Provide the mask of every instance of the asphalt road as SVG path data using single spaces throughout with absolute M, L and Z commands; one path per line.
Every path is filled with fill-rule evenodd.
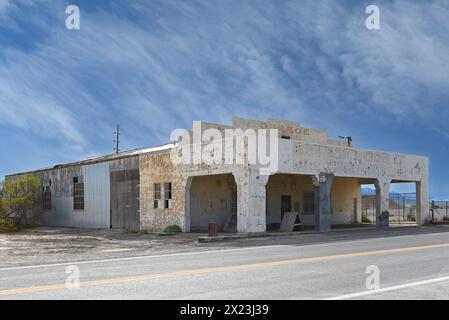
M 365 239 L 359 232 L 353 239 L 348 232 L 333 236 L 331 241 L 324 241 L 304 243 L 304 235 L 266 241 L 256 241 L 253 246 L 232 247 L 228 246 L 211 250 L 199 248 L 190 252 L 147 256 L 118 256 L 113 258 L 41 265 L 29 265 L 0 268 L 0 299 L 231 299 L 235 300 L 242 299 L 449 299 L 449 233 L 447 229 L 435 230 L 427 232 L 370 233 Z M 379 272 L 379 290 L 368 290 L 366 286 L 367 278 L 374 275 L 365 273 L 368 267 Z M 80 283 L 76 286 L 78 271 Z

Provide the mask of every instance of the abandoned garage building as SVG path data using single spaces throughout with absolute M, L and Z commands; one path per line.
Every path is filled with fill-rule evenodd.
M 223 231 L 244 233 L 261 232 L 279 227 L 287 213 L 305 225 L 313 226 L 320 231 L 329 231 L 332 225 L 343 224 L 356 224 L 362 222 L 361 198 L 361 184 L 373 184 L 376 190 L 376 224 L 380 227 L 389 223 L 383 218 L 388 212 L 389 189 L 392 183 L 416 183 L 416 224 L 424 224 L 428 218 L 428 158 L 420 156 L 356 149 L 351 141 L 329 140 L 326 131 L 301 127 L 299 123 L 281 120 L 258 121 L 234 117 L 231 125 L 220 125 L 202 122 L 194 122 L 194 128 L 200 128 L 200 135 L 209 129 L 218 134 L 232 129 L 234 135 L 245 137 L 240 152 L 232 143 L 233 161 L 239 155 L 243 157 L 243 162 L 213 162 L 202 160 L 195 162 L 173 161 L 173 155 L 196 151 L 199 144 L 194 141 L 175 142 L 152 148 L 144 148 L 5 177 L 11 180 L 25 174 L 32 174 L 38 177 L 42 184 L 38 210 L 42 211 L 41 224 L 48 226 L 93 228 L 119 228 L 138 230 L 163 231 L 167 226 L 178 225 L 185 232 L 205 230 L 211 220 Z M 269 152 L 276 153 L 276 166 L 270 170 L 262 171 L 260 165 L 249 162 L 249 138 L 256 130 L 276 130 L 276 139 Z M 203 141 L 200 137 L 199 148 L 224 142 L 217 139 Z

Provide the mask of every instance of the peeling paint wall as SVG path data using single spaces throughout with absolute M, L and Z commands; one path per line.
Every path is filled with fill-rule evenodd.
M 76 177 L 82 176 L 82 169 L 82 166 L 72 167 L 50 170 L 38 174 L 44 186 L 48 186 L 51 179 L 51 186 L 50 186 L 52 201 L 52 210 L 43 212 L 40 224 L 47 226 L 71 226 L 75 227 L 80 225 L 79 215 L 75 214 L 73 208 L 73 177 L 78 176 Z M 42 206 L 40 206 L 35 210 L 39 210 L 43 211 Z M 40 200 L 39 205 L 42 203 Z
M 325 131 L 303 128 L 297 123 L 288 121 L 274 120 L 262 121 L 234 118 L 232 129 L 266 129 L 275 128 L 279 130 L 279 136 L 286 136 L 291 139 L 279 139 L 277 152 L 279 161 L 275 171 L 270 171 L 272 175 L 278 173 L 313 176 L 317 177 L 321 173 L 331 174 L 336 177 L 333 189 L 332 207 L 334 213 L 331 218 L 331 223 L 348 223 L 361 220 L 360 195 L 359 179 L 366 179 L 388 183 L 392 181 L 410 181 L 420 183 L 420 193 L 418 197 L 422 199 L 426 198 L 428 187 L 428 159 L 424 157 L 387 152 L 356 149 L 347 145 L 347 141 L 335 141 L 329 140 Z M 268 177 L 262 176 L 260 170 L 262 166 L 254 164 L 248 164 L 248 148 L 246 143 L 244 153 L 245 157 L 243 164 L 206 164 L 205 162 L 181 166 L 181 175 L 185 177 L 233 173 L 237 184 L 239 211 L 238 232 L 264 232 L 266 222 L 271 223 L 280 219 L 276 206 L 280 206 L 278 199 L 270 199 L 266 202 L 265 188 Z M 421 201 L 421 211 L 423 215 L 418 217 L 419 223 L 423 223 L 427 218 L 427 206 L 425 201 Z M 215 128 L 220 131 L 231 127 L 227 126 L 202 123 L 202 129 Z M 206 144 L 211 147 L 224 141 L 202 142 L 203 151 Z M 292 205 L 293 209 L 297 202 L 301 205 L 301 196 L 295 196 Z M 267 203 L 269 210 L 274 212 L 266 216 L 264 211 Z M 304 185 L 312 191 L 311 182 Z M 310 218 L 310 224 L 314 223 L 313 214 Z M 303 220 L 309 220 L 306 215 Z
M 165 227 L 172 225 L 177 225 L 185 230 L 185 189 L 186 181 L 181 174 L 181 169 L 179 165 L 174 165 L 171 161 L 169 152 L 159 152 L 140 156 L 140 174 L 141 178 L 140 189 L 140 208 L 141 228 L 153 231 L 163 231 Z M 164 191 L 164 183 L 172 182 L 172 197 L 169 209 L 161 208 L 154 208 L 154 183 L 161 183 L 161 193 L 162 203 L 165 196 Z
M 306 174 L 316 174 L 320 172 L 332 173 L 336 176 L 348 177 L 369 178 L 411 181 L 419 181 L 427 179 L 426 170 L 428 163 L 427 158 L 423 157 L 393 153 L 357 149 L 331 145 L 312 144 L 295 141 L 289 141 L 281 140 L 279 144 L 280 163 L 279 170 L 283 172 Z
M 128 170 L 132 170 L 139 169 L 139 159 L 138 155 L 133 157 L 129 157 L 116 160 L 107 162 L 109 163 L 109 168 L 110 172 Z
M 39 200 L 35 209 L 36 212 L 41 212 L 41 217 L 40 224 L 46 226 L 71 227 L 94 228 L 110 228 L 110 171 L 138 168 L 138 156 L 126 158 L 96 163 L 81 165 L 65 166 L 29 173 L 35 176 L 40 180 L 42 186 L 50 186 L 51 194 L 52 206 L 51 210 L 43 210 L 42 188 L 40 188 Z M 82 177 L 84 184 L 84 210 L 74 210 L 73 181 L 73 177 Z M 7 177 L 13 179 L 21 176 L 20 174 Z
M 279 134 L 279 138 L 283 137 L 288 137 L 293 140 L 298 140 L 317 143 L 323 143 L 323 144 L 328 142 L 328 136 L 326 131 L 322 130 L 301 127 L 299 123 L 291 121 L 280 120 L 274 119 L 270 119 L 266 121 L 262 121 L 233 117 L 233 128 L 240 128 L 244 130 L 249 129 L 277 129 Z
M 70 227 L 97 228 L 109 228 L 109 182 L 108 165 L 104 163 L 84 166 L 65 167 L 49 170 L 34 174 L 40 179 L 42 186 L 50 186 L 52 202 L 52 210 L 44 211 L 42 207 L 42 198 L 38 203 L 38 207 L 34 210 L 38 210 L 42 212 L 40 224 L 47 226 Z M 84 183 L 84 210 L 74 210 L 73 183 L 73 177 L 83 177 Z
M 50 178 L 52 183 L 51 187 L 52 195 L 52 210 L 43 214 L 41 224 L 46 225 L 68 227 L 101 228 L 109 228 L 110 221 L 109 174 L 109 166 L 106 162 L 97 164 L 57 169 L 43 173 L 43 180 L 45 184 Z M 74 210 L 73 201 L 73 177 L 82 177 L 84 182 L 84 210 Z

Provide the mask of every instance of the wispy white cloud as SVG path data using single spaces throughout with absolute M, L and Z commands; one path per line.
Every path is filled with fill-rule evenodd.
M 0 0 L 0 26 L 2 26 L 6 25 L 7 19 L 7 14 L 8 10 L 10 10 L 12 6 L 12 2 L 9 0 Z
M 14 51 L 8 62 L 0 65 L 0 123 L 16 126 L 24 130 L 51 138 L 60 136 L 65 139 L 79 144 L 83 143 L 83 137 L 76 125 L 75 120 L 76 110 L 71 110 L 64 104 L 73 102 L 86 103 L 75 98 L 78 96 L 69 90 L 70 78 L 51 67 L 40 58 Z M 49 83 L 50 79 L 53 83 Z
M 371 93 L 373 105 L 393 113 L 407 117 L 411 114 L 418 114 L 423 118 L 428 118 L 430 114 L 428 108 L 422 109 L 423 97 L 429 98 L 429 90 L 436 92 L 442 92 L 449 88 L 449 64 L 447 60 L 449 53 L 449 24 L 443 21 L 449 12 L 449 6 L 443 2 L 423 3 L 403 1 L 396 1 L 389 5 L 381 6 L 381 30 L 374 32 L 370 32 L 359 27 L 357 22 L 353 19 L 348 23 L 348 30 L 346 46 L 352 49 L 339 55 L 345 78 L 355 81 L 361 90 L 365 90 Z M 439 105 L 428 106 L 437 109 Z
M 313 119 L 315 109 L 309 95 L 319 95 L 328 103 L 337 104 L 342 95 L 354 100 L 354 106 L 339 106 L 339 113 L 358 105 L 354 90 L 363 94 L 363 105 L 371 105 L 358 112 L 383 111 L 400 116 L 415 112 L 426 118 L 429 113 L 420 111 L 418 102 L 425 89 L 444 90 L 449 84 L 448 65 L 445 58 L 449 53 L 447 38 L 448 24 L 443 22 L 449 8 L 440 2 L 429 5 L 399 1 L 381 5 L 382 22 L 380 31 L 372 32 L 364 28 L 364 11 L 324 2 L 305 1 L 300 3 L 290 2 L 280 6 L 271 3 L 231 2 L 227 5 L 202 2 L 155 2 L 151 5 L 135 1 L 128 17 L 109 11 L 83 11 L 82 31 L 69 33 L 60 25 L 45 25 L 41 18 L 33 22 L 47 33 L 47 38 L 30 53 L 22 54 L 18 48 L 4 53 L 7 63 L 0 66 L 3 79 L 9 79 L 3 87 L 3 121 L 24 128 L 48 127 L 50 131 L 82 144 L 85 140 L 83 115 L 93 115 L 107 111 L 133 121 L 153 135 L 167 131 L 166 126 L 187 125 L 194 118 L 210 118 L 215 121 L 228 120 L 233 113 L 249 116 L 274 116 Z M 63 21 L 62 2 L 56 6 L 48 6 L 53 18 L 59 13 L 58 23 Z M 52 110 L 52 116 L 41 120 L 41 109 Z M 29 92 L 17 100 L 20 92 Z M 416 19 L 423 16 L 423 9 L 428 19 Z M 441 28 L 437 35 L 434 28 Z
M 152 7 L 143 7 L 132 13 L 153 20 L 153 29 L 111 12 L 82 13 L 82 30 L 70 33 L 61 26 L 44 26 L 48 37 L 30 53 L 24 54 L 17 48 L 3 54 L 9 62 L 0 66 L 3 79 L 7 79 L 10 84 L 3 87 L 3 122 L 41 133 L 43 127 L 48 128 L 47 132 L 62 136 L 81 144 L 85 141 L 86 112 L 90 115 L 108 111 L 120 117 L 124 117 L 162 139 L 162 133 L 168 138 L 168 128 L 181 124 L 187 127 L 192 119 L 207 118 L 216 121 L 229 121 L 233 113 L 254 117 L 254 110 L 258 110 L 258 116 L 292 113 L 299 114 L 300 101 L 282 82 L 264 41 L 258 44 L 249 37 L 257 35 L 250 25 L 235 24 L 229 10 L 223 16 L 210 5 L 199 6 L 200 12 L 196 3 L 184 3 L 180 9 L 177 3 L 177 15 L 164 20 L 157 19 Z M 248 4 L 237 20 L 242 23 L 249 17 L 258 25 L 269 25 L 271 21 Z M 223 24 L 218 26 L 207 20 L 207 13 L 215 15 L 217 19 L 223 19 Z M 103 122 L 101 118 L 92 118 L 94 127 Z M 51 116 L 41 117 L 47 111 L 51 111 Z M 21 96 L 19 92 L 27 92 L 27 96 Z M 103 92 L 105 99 L 98 99 Z M 62 6 L 55 6 L 60 12 Z M 87 112 L 93 109 L 97 112 Z

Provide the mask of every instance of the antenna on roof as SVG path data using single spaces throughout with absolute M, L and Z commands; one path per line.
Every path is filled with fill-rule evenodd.
M 342 136 L 338 136 L 338 138 L 342 139 L 347 140 L 348 146 L 349 147 L 351 147 L 352 143 L 352 137 L 350 136 L 346 137 Z
M 114 131 L 115 138 L 114 142 L 115 144 L 115 148 L 112 149 L 116 152 L 114 153 L 118 154 L 120 151 L 120 150 L 119 146 L 121 141 L 120 140 L 120 127 L 118 123 L 117 125 L 115 133 Z

